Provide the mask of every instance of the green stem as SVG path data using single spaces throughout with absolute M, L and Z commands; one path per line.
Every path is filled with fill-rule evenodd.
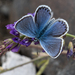
M 74 35 L 67 33 L 66 36 L 70 37 L 75 38 L 75 35 Z
M 24 35 L 20 36 L 20 38 L 22 39 L 26 36 Z
M 49 57 L 48 60 L 42 65 L 40 69 L 37 73 L 36 75 L 41 75 L 46 68 L 49 63 Z

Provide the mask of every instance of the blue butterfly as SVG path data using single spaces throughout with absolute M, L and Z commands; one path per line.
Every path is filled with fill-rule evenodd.
M 51 7 L 49 7 L 46 5 L 41 5 L 36 9 L 34 17 L 31 15 L 30 14 L 28 15 L 23 16 L 22 18 L 18 20 L 15 26 L 15 29 L 19 32 L 24 35 L 32 38 L 37 38 L 35 39 L 39 40 L 40 44 L 42 47 L 46 52 L 48 54 L 53 58 L 57 58 L 60 54 L 62 51 L 63 43 L 63 39 L 61 37 L 63 36 L 68 32 L 69 28 L 68 23 L 63 19 L 57 18 L 59 19 L 54 20 L 56 19 L 51 17 L 53 17 L 53 13 L 50 8 Z

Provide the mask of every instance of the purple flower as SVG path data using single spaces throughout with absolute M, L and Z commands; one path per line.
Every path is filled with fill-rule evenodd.
M 11 43 L 12 39 L 7 39 L 3 41 L 3 44 L 6 45 L 10 43 Z
M 39 44 L 39 41 L 37 41 L 33 43 L 36 45 Z
M 19 32 L 14 29 L 10 31 L 10 34 L 17 36 L 19 36 Z
M 73 54 L 73 43 L 71 42 L 70 41 L 68 47 L 67 56 L 68 58 L 72 56 Z
M 17 21 L 13 23 L 15 24 L 13 25 L 15 25 Z
M 34 16 L 35 14 L 36 13 L 31 14 Z
M 19 51 L 20 45 L 17 44 L 17 45 L 10 50 L 13 52 L 18 52 Z
M 31 14 L 33 13 L 27 13 L 30 14 L 34 17 L 35 13 Z
M 10 41 L 9 41 L 5 42 L 2 42 L 6 45 L 10 43 Z
M 39 44 L 39 41 L 37 39 L 33 38 L 31 39 L 33 39 L 32 42 L 33 40 L 35 45 Z
M 31 43 L 32 41 L 28 39 L 25 39 L 20 42 L 21 45 L 25 45 L 27 48 Z
M 36 38 L 31 38 L 32 41 L 36 40 L 34 39 Z
M 17 43 L 18 43 L 22 40 L 20 38 L 16 37 L 11 39 L 13 40 L 13 41 Z
M 31 40 L 30 42 L 26 43 L 26 47 L 27 47 L 31 44 Z
M 10 29 L 14 29 L 14 24 L 9 24 L 5 26 L 7 27 L 5 28 L 12 30 Z
M 45 52 L 45 50 L 42 50 L 42 52 Z
M 1 45 L 0 47 L 0 51 L 5 48 L 5 45 Z
M 13 45 L 14 44 L 12 44 L 9 45 L 5 48 L 9 50 Z
M 15 24 L 10 24 L 6 25 L 6 28 L 11 30 L 14 29 L 15 29 L 14 26 L 17 21 L 15 22 L 13 23 Z
M 10 33 L 11 34 L 17 36 L 19 36 L 19 32 L 17 30 L 16 31 L 14 27 L 16 23 L 15 21 L 14 24 L 10 24 L 6 25 L 6 28 L 11 30 Z
M 6 54 L 5 53 L 9 50 L 10 50 L 10 49 L 12 46 L 12 42 L 13 42 L 11 38 L 10 38 L 8 39 L 7 39 L 3 41 L 3 45 L 0 46 L 0 55 Z
M 71 49 L 67 51 L 67 56 L 68 58 L 72 56 L 73 54 L 73 52 L 72 47 Z

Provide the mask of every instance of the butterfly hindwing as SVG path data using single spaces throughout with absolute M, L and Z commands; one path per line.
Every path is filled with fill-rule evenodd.
M 68 32 L 69 28 L 68 23 L 63 19 L 59 19 L 55 20 L 55 21 L 50 27 L 50 29 L 49 27 L 47 31 L 46 29 L 46 33 L 45 31 L 44 36 L 49 36 L 58 37 L 63 36 Z
M 16 30 L 22 34 L 27 36 L 30 37 L 35 37 L 36 31 L 37 29 L 35 23 L 34 23 L 32 15 L 27 15 L 23 17 L 19 20 L 17 22 L 15 26 Z
M 45 37 L 41 39 L 40 42 L 41 45 L 46 52 L 48 54 L 53 58 L 57 58 L 60 54 L 62 50 L 63 44 L 63 39 L 59 38 L 51 37 L 46 38 L 48 37 Z
M 45 5 L 41 5 L 36 9 L 35 13 L 35 17 L 34 17 L 36 25 L 37 25 L 39 31 L 40 31 L 44 28 L 46 24 L 50 19 L 53 15 L 53 13 L 49 7 Z

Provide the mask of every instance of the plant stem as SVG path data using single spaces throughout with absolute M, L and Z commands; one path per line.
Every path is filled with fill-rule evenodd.
M 41 75 L 49 63 L 49 57 L 48 60 L 45 62 L 37 73 L 36 75 Z
M 74 35 L 67 33 L 66 36 L 70 37 L 75 38 L 75 35 Z
M 41 56 L 43 57 L 39 57 L 34 59 L 30 61 L 19 65 L 11 68 L 9 69 L 4 70 L 0 72 L 0 74 L 6 72 L 14 69 L 22 66 L 35 61 L 48 57 L 51 57 L 49 56 Z
M 20 36 L 20 38 L 22 39 L 26 36 L 24 35 Z

